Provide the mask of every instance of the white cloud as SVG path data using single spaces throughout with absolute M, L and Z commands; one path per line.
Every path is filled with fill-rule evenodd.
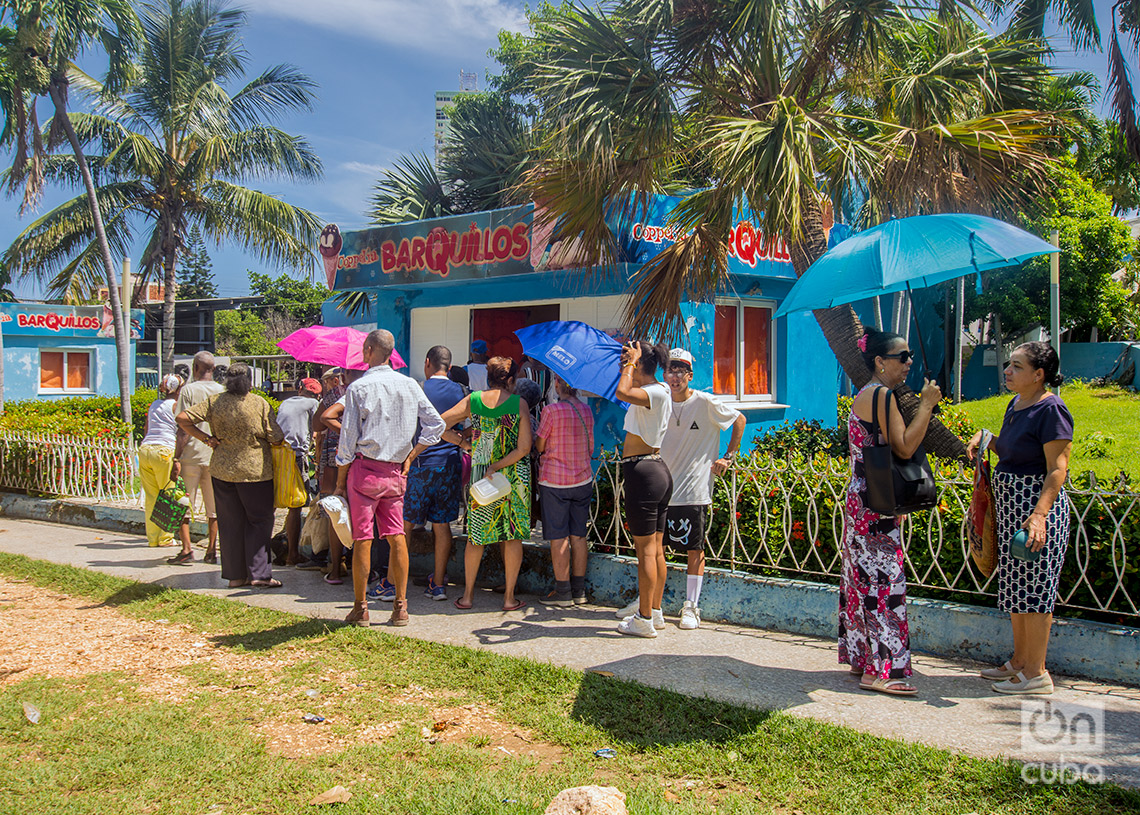
M 413 48 L 442 56 L 470 50 L 479 55 L 496 42 L 498 32 L 503 29 L 521 31 L 526 26 L 521 4 L 510 0 L 327 0 L 317 3 L 312 0 L 247 0 L 243 5 L 252 12 L 302 21 L 320 27 L 393 45 Z M 315 33 L 314 45 L 321 35 Z
M 386 165 L 366 163 L 357 161 L 350 161 L 339 164 L 339 169 L 346 172 L 354 174 L 365 174 L 374 177 L 378 177 L 382 171 L 386 169 Z

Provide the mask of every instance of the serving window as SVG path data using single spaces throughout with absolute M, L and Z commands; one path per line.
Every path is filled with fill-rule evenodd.
M 717 300 L 715 307 L 713 393 L 738 401 L 774 401 L 774 334 L 772 330 L 772 317 L 774 304 L 758 304 L 736 300 Z
M 39 393 L 89 393 L 93 391 L 91 376 L 91 351 L 65 350 L 40 350 L 40 376 Z

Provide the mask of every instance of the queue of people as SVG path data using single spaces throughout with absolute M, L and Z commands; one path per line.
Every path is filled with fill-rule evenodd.
M 394 337 L 377 329 L 364 340 L 365 371 L 329 371 L 321 382 L 307 378 L 275 414 L 253 388 L 248 366 L 230 366 L 223 383 L 213 381 L 214 359 L 205 351 L 194 358 L 190 384 L 174 373 L 164 378 L 149 412 L 139 459 L 150 512 L 156 491 L 181 473 L 191 497 L 201 488 L 210 525 L 206 562 L 214 562 L 220 546 L 223 576 L 231 586 L 279 587 L 271 572 L 268 542 L 273 526 L 272 444 L 289 443 L 304 474 L 313 456 L 318 493 L 344 496 L 351 519 L 353 606 L 345 621 L 368 626 L 370 601 L 392 602 L 391 625 L 408 624 L 408 539 L 419 526 L 430 528 L 435 561 L 424 594 L 433 601 L 446 601 L 453 525 L 463 514 L 467 530 L 462 593 L 452 604 L 461 611 L 472 608 L 484 546 L 500 544 L 504 566 L 503 611 L 524 608 L 516 592 L 524 539 L 532 534 L 535 493 L 555 577 L 555 589 L 539 602 L 557 608 L 586 603 L 587 527 L 593 491 L 594 415 L 568 383 L 553 376 L 546 396 L 538 391 L 534 366 L 525 379 L 510 357 L 487 357 L 485 343 L 474 342 L 467 370 L 453 365 L 450 349 L 437 345 L 426 353 L 423 385 L 389 367 Z M 698 629 L 713 478 L 728 469 L 742 442 L 746 422 L 741 412 L 691 386 L 694 358 L 685 350 L 633 341 L 623 347 L 617 397 L 628 403 L 621 460 L 625 516 L 638 559 L 637 599 L 619 612 L 621 634 L 653 638 L 664 628 L 665 546 L 687 555 L 686 592 L 678 613 L 681 630 Z M 1000 456 L 993 480 L 999 539 L 999 608 L 1011 616 L 1014 649 L 1005 664 L 980 672 L 1001 693 L 1051 693 L 1053 683 L 1043 665 L 1069 533 L 1069 507 L 1064 488 L 1074 423 L 1064 403 L 1047 389 L 1061 383 L 1056 352 L 1046 343 L 1026 343 L 1014 351 L 1004 377 L 1014 396 L 990 448 Z M 908 376 L 914 357 L 904 337 L 868 328 L 858 343 L 871 378 L 855 397 L 848 422 L 851 475 L 844 506 L 837 656 L 867 691 L 913 696 L 901 518 L 870 509 L 864 451 L 886 443 L 901 460 L 916 453 L 942 394 L 935 382 L 927 382 L 908 421 L 891 394 Z M 507 482 L 506 496 L 482 505 L 466 486 L 500 472 Z M 343 549 L 331 532 L 325 581 L 341 584 Z M 287 564 L 298 564 L 299 509 L 286 520 Z M 182 524 L 182 551 L 168 562 L 191 560 L 188 525 Z M 150 545 L 169 543 L 168 533 L 147 524 Z M 374 540 L 385 546 L 386 573 L 372 554 Z M 1022 529 L 1030 555 L 1019 554 L 1012 541 Z M 982 440 L 980 432 L 967 447 L 971 459 Z M 725 451 L 719 449 L 724 431 L 732 431 Z

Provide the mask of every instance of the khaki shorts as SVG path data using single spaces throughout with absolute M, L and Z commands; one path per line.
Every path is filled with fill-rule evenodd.
M 203 503 L 205 507 L 205 514 L 208 519 L 217 519 L 213 486 L 208 465 L 201 465 L 183 464 L 181 468 L 181 474 L 193 509 L 196 503 L 197 490 L 201 487 Z

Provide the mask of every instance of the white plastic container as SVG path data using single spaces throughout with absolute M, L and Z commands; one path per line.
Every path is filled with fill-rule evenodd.
M 471 484 L 470 490 L 472 498 L 477 504 L 484 506 L 495 502 L 507 496 L 511 491 L 511 485 L 506 476 L 501 471 L 497 471 L 491 475 Z

